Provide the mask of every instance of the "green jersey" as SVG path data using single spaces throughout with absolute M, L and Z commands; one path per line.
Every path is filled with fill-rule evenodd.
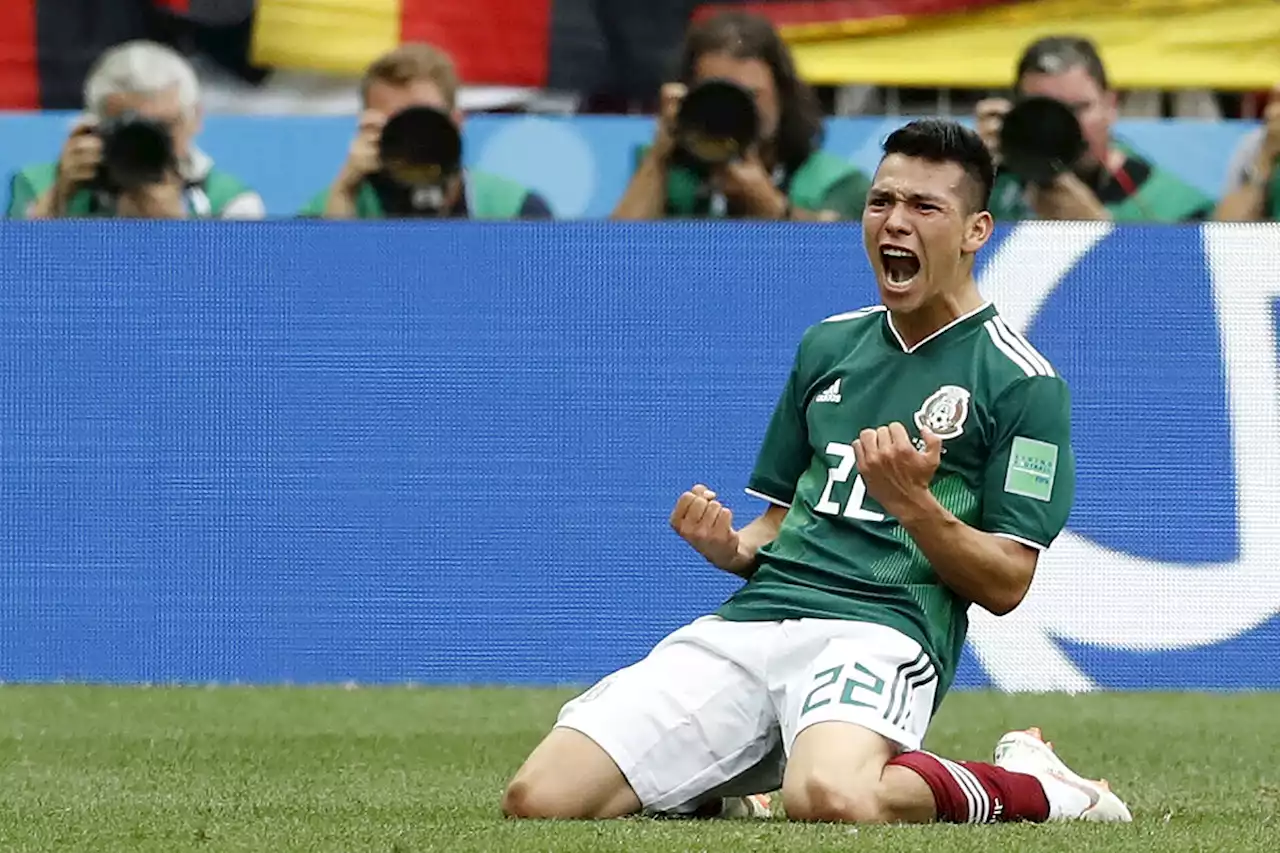
M 938 702 L 951 684 L 967 632 L 968 603 L 944 585 L 910 535 L 870 496 L 856 467 L 852 443 L 862 430 L 900 422 L 921 448 L 920 427 L 926 425 L 944 441 L 941 460 L 930 489 L 938 501 L 965 524 L 1040 549 L 1048 547 L 1065 525 L 1074 498 L 1075 464 L 1070 439 L 1070 401 L 1067 386 L 1046 360 L 987 303 L 911 347 L 905 347 L 883 306 L 832 317 L 807 329 L 764 438 L 747 492 L 789 509 L 776 539 L 760 551 L 756 574 L 717 611 L 722 618 L 740 621 L 815 618 L 858 620 L 892 627 L 922 644 L 939 674 Z

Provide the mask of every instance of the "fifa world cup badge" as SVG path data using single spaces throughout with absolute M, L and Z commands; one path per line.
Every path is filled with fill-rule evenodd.
M 970 392 L 962 387 L 951 385 L 947 385 L 940 388 L 926 399 L 914 416 L 915 425 L 922 430 L 927 428 L 943 440 L 952 439 L 961 435 L 970 407 Z

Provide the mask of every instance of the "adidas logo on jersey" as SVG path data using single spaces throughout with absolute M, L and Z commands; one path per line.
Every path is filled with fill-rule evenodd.
M 841 383 L 841 379 L 837 378 L 831 385 L 816 396 L 813 401 L 815 403 L 838 403 L 842 400 L 840 389 Z

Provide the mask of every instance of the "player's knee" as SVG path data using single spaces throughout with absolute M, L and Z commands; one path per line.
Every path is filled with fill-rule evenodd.
M 590 819 L 616 816 L 618 812 L 611 792 L 593 790 L 580 784 L 568 774 L 544 770 L 531 771 L 524 769 L 508 784 L 502 799 L 501 808 L 504 815 L 509 818 L 538 819 Z
M 641 805 L 617 765 L 593 740 L 575 730 L 556 728 L 544 739 L 526 761 L 509 784 L 502 798 L 501 809 L 506 816 L 516 818 L 583 819 L 616 817 L 638 811 Z
M 783 800 L 788 818 L 801 821 L 875 824 L 889 822 L 889 817 L 874 790 L 862 790 L 842 781 L 823 774 L 809 774 L 790 788 L 784 788 Z
M 503 796 L 501 806 L 503 814 L 508 818 L 547 819 L 577 817 L 578 815 L 569 814 L 563 797 L 557 796 L 551 785 L 541 784 L 527 774 L 519 774 L 508 785 Z

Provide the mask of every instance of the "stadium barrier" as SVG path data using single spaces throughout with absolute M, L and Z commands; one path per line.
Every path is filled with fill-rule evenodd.
M 715 606 L 738 582 L 704 565 L 666 526 L 677 494 L 699 480 L 719 487 L 741 520 L 759 507 L 741 490 L 802 329 L 827 315 L 876 301 L 856 227 L 706 224 L 344 224 L 294 221 L 256 224 L 3 223 L 0 326 L 3 560 L 0 576 L 0 679 L 5 681 L 558 683 L 587 681 L 642 654 L 662 634 Z M 1027 603 L 1003 620 L 976 613 L 958 686 L 1027 690 L 1280 688 L 1280 454 L 1276 454 L 1280 228 L 1268 226 L 1134 227 L 1029 224 L 1001 231 L 979 270 L 983 288 L 1072 385 L 1079 496 L 1067 531 L 1047 554 Z
M 465 164 L 511 178 L 541 192 L 559 219 L 606 217 L 620 199 L 634 167 L 636 147 L 652 139 L 653 120 L 641 116 L 560 118 L 477 115 L 468 117 L 464 127 Z M 253 116 L 209 115 L 198 142 L 218 163 L 259 190 L 272 216 L 294 216 L 308 201 L 332 182 L 346 155 L 355 127 L 355 117 Z M 1244 121 L 1146 120 L 1119 121 L 1116 132 L 1139 151 L 1214 198 L 1220 197 L 1230 158 L 1241 138 L 1258 124 Z M 6 188 L 4 203 L 7 211 L 10 174 L 25 165 L 54 160 L 75 117 L 66 113 L 0 114 L 0 173 Z M 871 172 L 878 161 L 882 139 L 907 119 L 866 117 L 828 120 L 825 148 Z

